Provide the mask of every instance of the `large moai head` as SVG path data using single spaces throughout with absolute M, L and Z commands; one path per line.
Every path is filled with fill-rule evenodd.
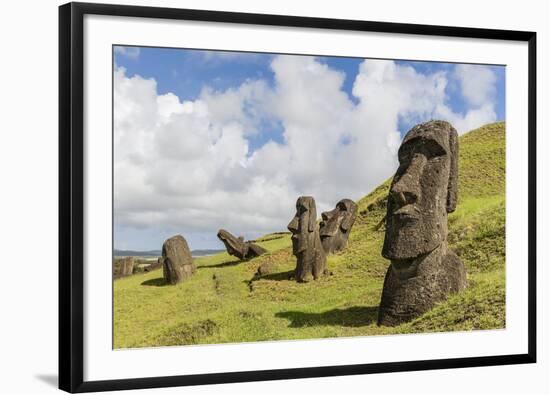
M 455 210 L 457 201 L 458 165 L 458 139 L 456 130 L 446 121 L 430 121 L 416 126 L 407 133 L 398 151 L 399 167 L 395 173 L 388 197 L 385 238 L 382 253 L 385 258 L 393 260 L 411 259 L 432 251 L 447 239 L 447 214 Z
M 355 221 L 357 212 L 357 204 L 349 199 L 343 199 L 338 202 L 333 210 L 321 213 L 322 220 L 319 231 L 322 245 L 324 249 L 325 253 L 330 253 L 344 249 L 347 245 L 348 240 L 351 229 Z
M 326 257 L 321 244 L 316 218 L 316 206 L 313 197 L 305 196 L 297 198 L 296 207 L 296 214 L 287 226 L 292 235 L 293 254 L 297 257 L 297 265 L 295 271 L 295 277 L 298 282 L 307 282 L 312 277 L 316 279 L 325 272 L 326 264 Z

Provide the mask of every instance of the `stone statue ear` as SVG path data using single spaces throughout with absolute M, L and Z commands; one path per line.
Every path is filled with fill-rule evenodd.
M 346 232 L 352 227 L 356 217 L 357 207 L 357 205 L 353 203 L 349 205 L 348 210 L 348 211 L 345 216 L 340 225 L 342 230 Z
M 450 169 L 448 185 L 447 202 L 446 209 L 448 213 L 454 212 L 456 208 L 457 204 L 458 192 L 458 157 L 459 153 L 458 144 L 458 138 L 457 131 L 451 126 L 449 137 L 450 157 Z
M 309 203 L 308 231 L 313 233 L 315 229 L 317 224 L 317 219 L 315 203 L 312 199 Z

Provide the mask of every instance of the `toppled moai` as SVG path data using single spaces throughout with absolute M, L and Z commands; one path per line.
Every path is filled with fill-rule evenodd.
M 163 276 L 166 283 L 174 285 L 179 283 L 190 277 L 196 270 L 188 245 L 184 237 L 180 235 L 176 235 L 166 240 L 162 247 Z
M 399 167 L 394 176 L 390 189 L 387 204 L 386 227 L 382 255 L 391 261 L 385 277 L 378 317 L 378 325 L 394 326 L 412 320 L 429 310 L 438 302 L 445 300 L 449 294 L 458 292 L 466 288 L 466 271 L 463 263 L 455 253 L 448 249 L 447 242 L 448 228 L 447 215 L 455 210 L 457 203 L 458 175 L 458 138 L 456 130 L 449 123 L 442 121 L 431 121 L 416 126 L 407 133 L 398 151 Z
M 236 237 L 224 229 L 219 229 L 217 236 L 224 244 L 229 255 L 234 256 L 242 260 L 246 260 L 262 255 L 268 251 L 260 246 L 249 241 L 244 241 L 244 237 Z
M 327 254 L 343 250 L 347 245 L 349 236 L 357 215 L 357 204 L 349 199 L 343 199 L 338 202 L 333 210 L 322 213 L 322 220 L 319 231 L 322 245 L 324 250 Z
M 159 257 L 156 261 L 150 264 L 144 268 L 145 273 L 146 272 L 149 272 L 163 267 L 163 261 L 162 257 Z
M 326 274 L 326 256 L 321 243 L 316 218 L 316 205 L 313 197 L 305 196 L 297 198 L 296 207 L 296 213 L 294 217 L 288 225 L 288 228 L 292 235 L 293 254 L 297 257 L 297 264 L 295 270 L 295 279 L 299 282 L 306 282 L 312 279 L 318 279 L 322 274 Z

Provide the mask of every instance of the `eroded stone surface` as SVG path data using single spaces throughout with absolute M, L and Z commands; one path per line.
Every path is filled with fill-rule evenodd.
M 176 235 L 166 240 L 162 247 L 163 276 L 166 282 L 173 285 L 180 283 L 189 277 L 195 272 L 196 268 L 193 262 L 191 254 L 187 243 L 184 237 L 180 235 Z
M 228 253 L 233 256 L 237 257 L 242 260 L 250 259 L 261 255 L 268 251 L 260 246 L 249 241 L 244 241 L 244 237 L 236 237 L 224 229 L 219 229 L 217 236 L 224 244 Z
M 293 254 L 297 257 L 297 264 L 295 270 L 295 279 L 299 282 L 306 282 L 312 279 L 317 279 L 326 272 L 326 256 L 321 243 L 316 218 L 316 206 L 313 197 L 303 196 L 297 199 L 295 216 L 287 226 L 292 235 Z
M 407 133 L 398 151 L 400 165 L 393 179 L 387 202 L 386 229 L 382 255 L 391 261 L 384 284 L 379 312 L 378 323 L 382 325 L 393 325 L 412 320 L 432 308 L 434 304 L 445 299 L 450 293 L 458 292 L 466 287 L 466 271 L 464 265 L 455 254 L 447 249 L 447 214 L 455 210 L 457 202 L 458 168 L 458 138 L 456 130 L 448 123 L 443 121 L 431 121 L 416 126 Z
M 113 272 L 114 278 L 118 278 L 125 277 L 132 275 L 134 270 L 135 262 L 134 257 L 124 257 L 117 260 L 114 265 Z
M 327 254 L 343 250 L 347 245 L 349 236 L 357 215 L 357 204 L 349 199 L 343 199 L 338 202 L 333 210 L 322 213 L 322 220 L 319 231 L 322 245 L 324 250 Z

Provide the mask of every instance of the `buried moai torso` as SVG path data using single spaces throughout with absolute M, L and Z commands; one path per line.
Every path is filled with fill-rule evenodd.
M 298 198 L 296 205 L 296 213 L 294 217 L 288 225 L 288 228 L 292 235 L 293 254 L 297 257 L 297 263 L 295 271 L 295 279 L 300 282 L 308 282 L 311 278 L 316 279 L 326 271 L 326 257 L 321 242 L 316 220 L 316 207 L 313 197 L 303 196 Z
M 176 235 L 166 240 L 162 247 L 163 276 L 166 283 L 174 285 L 183 281 L 189 277 L 195 272 L 196 268 L 193 262 L 191 253 L 184 237 L 180 235 Z
M 457 256 L 447 248 L 447 214 L 455 210 L 457 202 L 458 162 L 458 139 L 456 130 L 448 123 L 443 121 L 432 121 L 416 126 L 407 133 L 398 151 L 400 165 L 394 177 L 390 190 L 387 203 L 386 230 L 382 254 L 386 258 L 392 260 L 385 277 L 379 313 L 378 323 L 382 325 L 393 325 L 412 320 L 432 308 L 434 304 L 445 299 L 450 293 L 457 292 L 466 287 L 466 272 L 463 264 Z
M 245 242 L 243 237 L 236 237 L 227 231 L 223 229 L 218 231 L 217 236 L 224 244 L 228 253 L 233 256 L 237 257 L 242 260 L 245 259 L 250 259 L 261 255 L 268 251 L 258 245 L 253 243 L 249 241 Z
M 322 245 L 326 254 L 344 249 L 347 245 L 348 239 L 357 214 L 357 204 L 349 199 L 341 199 L 336 205 L 335 209 L 322 213 L 322 220 L 319 231 Z

